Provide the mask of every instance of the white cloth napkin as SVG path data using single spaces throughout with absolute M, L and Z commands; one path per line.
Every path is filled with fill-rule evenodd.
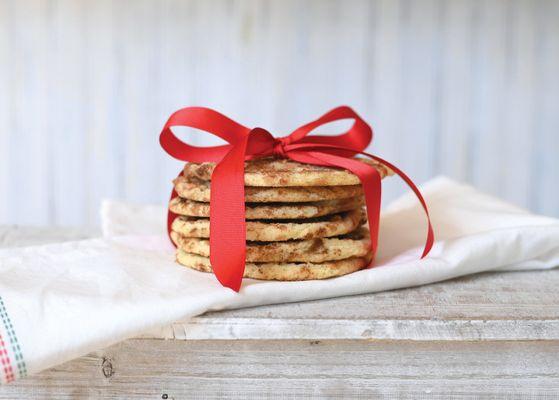
M 437 241 L 429 257 L 422 260 L 418 258 L 423 246 L 426 225 L 417 201 L 409 194 L 392 203 L 383 213 L 377 267 L 330 280 L 298 282 L 272 282 L 245 280 L 240 293 L 221 287 L 212 275 L 191 270 L 175 264 L 173 250 L 165 235 L 165 211 L 164 207 L 134 206 L 117 202 L 105 202 L 102 210 L 104 238 L 24 248 L 0 250 L 0 379 L 4 382 L 47 368 L 146 331 L 212 310 L 315 299 L 373 292 L 419 285 L 488 270 L 550 269 L 559 265 L 559 220 L 538 216 L 445 178 L 437 178 L 421 187 L 431 211 Z

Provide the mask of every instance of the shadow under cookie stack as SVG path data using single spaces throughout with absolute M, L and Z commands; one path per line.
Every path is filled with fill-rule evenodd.
M 295 281 L 300 280 L 323 279 L 344 275 L 365 268 L 372 258 L 369 234 L 365 224 L 366 220 L 362 188 L 357 176 L 345 170 L 304 164 L 285 159 L 265 158 L 245 162 L 246 246 L 246 264 L 244 277 L 265 280 Z M 179 215 L 172 224 L 171 238 L 177 246 L 176 258 L 180 264 L 200 271 L 211 272 L 209 236 L 210 196 L 210 182 L 215 163 L 187 163 L 183 175 L 174 181 L 175 189 L 179 196 L 170 201 L 170 210 Z M 382 178 L 393 173 L 384 166 L 369 160 L 360 160 L 376 167 Z

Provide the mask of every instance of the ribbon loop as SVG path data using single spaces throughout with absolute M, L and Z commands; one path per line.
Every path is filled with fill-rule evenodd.
M 244 272 L 246 251 L 246 233 L 244 183 L 244 161 L 262 157 L 275 156 L 309 164 L 342 168 L 358 176 L 363 186 L 373 255 L 377 248 L 381 199 L 381 178 L 376 168 L 352 158 L 357 154 L 361 154 L 387 166 L 400 176 L 418 198 L 425 212 L 428 223 L 428 230 L 422 258 L 428 254 L 434 242 L 434 236 L 426 203 L 419 190 L 408 176 L 395 166 L 380 158 L 364 151 L 372 140 L 373 130 L 351 107 L 341 106 L 330 111 L 319 118 L 298 128 L 286 137 L 275 138 L 264 128 L 248 128 L 211 109 L 198 107 L 183 108 L 171 115 L 160 134 L 160 144 L 166 152 L 179 160 L 193 162 L 217 162 L 211 178 L 210 209 L 210 262 L 217 279 L 227 287 L 239 292 Z M 170 129 L 176 126 L 191 127 L 222 138 L 229 144 L 219 146 L 197 147 L 181 141 Z M 329 123 L 345 119 L 352 119 L 354 124 L 346 131 L 336 136 L 308 135 L 314 130 Z M 168 230 L 170 235 L 175 214 L 168 210 Z M 170 199 L 178 195 L 174 189 Z
M 361 151 L 365 149 L 372 140 L 373 136 L 372 128 L 351 108 L 346 106 L 340 106 L 328 112 L 316 120 L 302 126 L 291 133 L 289 137 L 292 142 L 309 143 L 317 143 L 337 145 L 343 144 L 348 147 Z M 336 136 L 325 136 L 321 135 L 307 136 L 311 132 L 319 127 L 327 124 L 346 119 L 351 119 L 355 121 L 348 131 Z
M 197 162 L 217 161 L 221 160 L 230 149 L 231 145 L 235 145 L 245 136 L 250 132 L 250 130 L 218 112 L 208 108 L 198 107 L 187 107 L 177 111 L 170 116 L 160 135 L 160 144 L 165 151 L 174 158 L 184 161 Z M 193 146 L 183 142 L 174 134 L 171 128 L 178 126 L 188 127 L 198 129 L 219 137 L 227 141 L 229 145 L 202 147 Z

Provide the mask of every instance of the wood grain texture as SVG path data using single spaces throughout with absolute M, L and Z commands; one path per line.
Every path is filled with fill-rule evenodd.
M 169 399 L 212 399 L 281 398 L 338 399 L 345 398 L 428 399 L 551 399 L 559 390 L 559 342 L 461 342 L 343 341 L 304 341 L 298 340 L 276 341 L 203 341 L 185 342 L 135 339 L 124 342 L 0 389 L 0 399 L 28 398 L 85 399 L 161 399 L 165 393 Z
M 559 270 L 505 273 L 487 273 L 419 287 L 359 296 L 354 296 L 292 304 L 286 304 L 210 313 L 149 333 L 148 337 L 191 340 L 216 339 L 224 340 L 265 338 L 270 339 L 304 338 L 309 339 L 351 339 L 441 341 L 534 340 L 559 340 L 559 294 L 556 289 L 559 284 Z
M 170 113 L 185 105 L 205 105 L 219 109 L 248 126 L 264 126 L 280 136 L 337 104 L 353 105 L 375 127 L 376 137 L 372 151 L 398 164 L 420 183 L 440 173 L 466 181 L 517 204 L 550 215 L 559 216 L 559 156 L 559 23 L 559 2 L 552 0 L 471 1 L 417 0 L 296 1 L 252 0 L 146 0 L 136 1 L 0 0 L 0 223 L 51 225 L 97 225 L 100 199 L 107 197 L 164 204 L 180 164 L 164 154 L 156 142 L 159 130 Z M 386 201 L 405 191 L 404 186 L 394 179 L 385 182 Z M 218 143 L 186 130 L 183 134 L 196 144 Z
M 166 330 L 158 331 L 158 335 L 147 335 L 143 337 L 189 340 L 248 340 L 279 339 L 288 340 L 293 338 L 315 340 L 400 340 L 423 341 L 458 341 L 559 340 L 559 320 L 449 320 L 445 320 L 381 319 L 368 318 L 363 320 L 312 318 L 225 318 L 219 315 L 214 317 L 202 316 L 185 322 L 173 324 L 171 334 Z
M 559 320 L 559 294 L 557 290 L 559 283 L 559 270 L 493 273 L 484 273 L 418 287 L 377 293 L 369 295 L 350 296 L 337 299 L 321 300 L 299 303 L 218 312 L 219 317 L 236 318 L 256 317 L 263 318 L 322 318 L 331 320 L 342 319 L 360 320 L 375 319 L 381 320 L 454 321 L 533 321 L 542 320 L 555 321 Z

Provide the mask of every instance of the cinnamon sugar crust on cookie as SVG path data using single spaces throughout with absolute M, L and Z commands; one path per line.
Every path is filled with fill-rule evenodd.
M 364 205 L 364 200 L 359 197 L 346 199 L 330 200 L 316 202 L 294 203 L 246 203 L 245 208 L 245 218 L 249 220 L 260 219 L 298 219 L 313 218 L 342 212 L 360 208 Z M 210 203 L 206 202 L 198 202 L 178 197 L 176 197 L 170 201 L 169 207 L 171 211 L 179 215 L 210 218 Z
M 360 179 L 352 173 L 343 169 L 300 163 L 292 160 L 269 157 L 245 161 L 245 185 L 257 187 L 281 187 L 330 186 L 360 185 Z M 187 163 L 184 168 L 184 175 L 193 176 L 205 181 L 209 181 L 216 164 L 212 162 Z M 356 158 L 361 162 L 371 165 L 377 169 L 382 178 L 393 173 L 385 166 L 373 160 Z
M 359 209 L 317 218 L 297 220 L 250 220 L 246 222 L 246 240 L 251 241 L 279 241 L 309 239 L 321 237 L 329 237 L 341 235 L 349 233 L 353 231 L 365 222 L 366 218 L 363 210 Z M 179 216 L 172 222 L 172 230 L 181 234 L 187 237 L 209 238 L 210 230 L 209 218 L 198 218 Z
M 364 257 L 353 257 L 341 260 L 331 261 L 320 263 L 302 262 L 304 263 L 247 263 L 245 269 L 243 277 L 264 280 L 294 281 L 327 279 L 351 273 L 367 267 L 372 257 L 369 254 Z M 186 252 L 178 248 L 176 256 L 177 262 L 185 266 L 199 271 L 208 272 L 212 272 L 212 270 L 209 258 Z
M 346 185 L 342 186 L 323 186 L 257 187 L 245 186 L 245 201 L 257 203 L 278 202 L 288 203 L 295 202 L 308 202 L 343 199 L 363 196 L 363 191 L 361 185 Z M 175 189 L 180 197 L 195 201 L 206 202 L 210 202 L 210 181 L 203 180 L 190 175 L 191 176 L 180 176 L 174 180 Z
M 349 234 L 331 238 L 318 238 L 306 240 L 294 240 L 279 242 L 247 242 L 246 249 L 246 262 L 310 262 L 317 263 L 328 261 L 339 260 L 354 257 L 364 257 L 370 252 L 370 239 L 368 229 L 362 227 Z M 171 235 L 173 241 L 178 247 L 186 252 L 206 257 L 210 255 L 209 239 L 190 238 L 173 231 Z

